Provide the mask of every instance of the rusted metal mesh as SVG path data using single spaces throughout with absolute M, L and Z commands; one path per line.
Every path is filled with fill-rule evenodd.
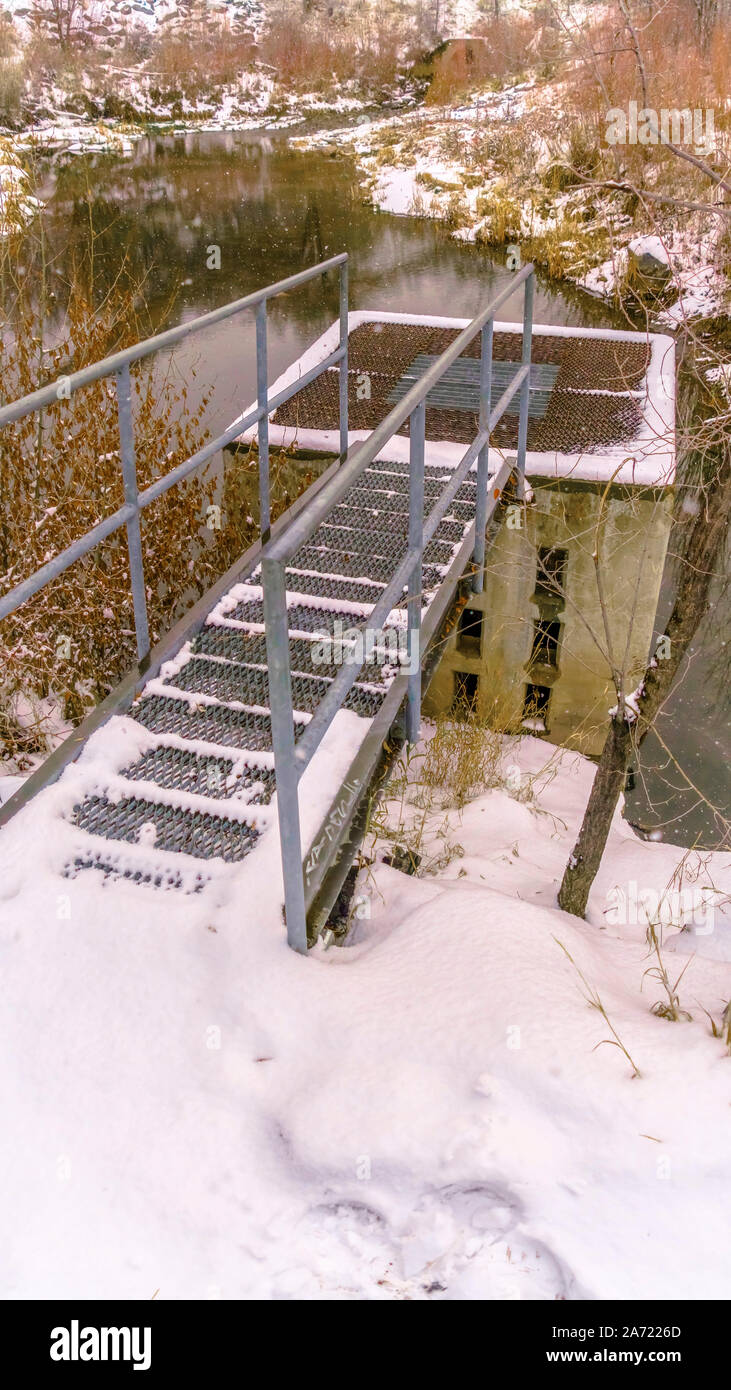
M 637 433 L 643 417 L 639 401 L 616 393 L 638 390 L 648 368 L 649 350 L 647 344 L 585 337 L 548 337 L 536 334 L 533 339 L 532 361 L 558 365 L 559 371 L 544 417 L 529 420 L 528 449 L 538 452 L 596 452 L 609 445 L 630 441 Z M 349 337 L 349 425 L 354 430 L 372 430 L 390 411 L 389 395 L 418 354 L 438 355 L 456 338 L 458 330 L 408 324 L 370 323 L 357 327 Z M 276 412 L 274 423 L 306 429 L 336 430 L 338 423 L 338 372 L 327 371 Z M 476 411 L 426 407 L 426 438 L 469 444 L 478 430 Z M 521 353 L 520 333 L 494 333 L 493 355 L 495 360 L 519 362 Z M 498 447 L 513 448 L 517 445 L 518 421 L 516 395 L 513 413 L 504 415 L 490 441 Z M 464 352 L 463 357 L 480 358 L 480 336 Z M 365 398 L 363 374 L 368 376 L 369 398 Z M 408 421 L 398 433 L 408 437 Z

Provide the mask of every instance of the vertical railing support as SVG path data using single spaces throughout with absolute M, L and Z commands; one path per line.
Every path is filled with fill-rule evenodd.
M 142 548 L 131 396 L 131 382 L 129 366 L 126 362 L 115 374 L 118 409 L 120 448 L 125 503 L 135 508 L 135 513 L 126 524 L 130 577 L 132 591 L 138 660 L 142 662 L 149 654 L 150 646 Z
M 409 518 L 408 547 L 419 551 L 418 562 L 414 564 L 409 578 L 407 608 L 408 620 L 408 685 L 406 731 L 407 740 L 411 743 L 417 742 L 420 736 L 421 718 L 421 628 L 423 541 L 425 423 L 426 401 L 422 400 L 415 408 L 410 417 Z
M 262 544 L 270 538 L 271 531 L 269 463 L 269 427 L 268 414 L 265 410 L 258 423 L 257 435 L 258 440 L 260 529 Z M 267 407 L 268 401 L 267 300 L 263 300 L 256 308 L 257 403 L 260 410 Z
M 347 456 L 348 446 L 348 263 L 343 261 L 340 267 L 339 347 L 345 352 L 339 364 L 339 413 L 340 435 L 340 462 L 344 462 Z
M 483 592 L 486 540 L 487 493 L 489 466 L 489 442 L 479 452 L 477 462 L 477 482 L 475 520 L 475 544 L 473 557 L 474 569 L 472 585 L 474 593 Z M 491 396 L 493 341 L 493 321 L 491 318 L 481 331 L 480 404 L 479 415 L 479 431 L 488 431 L 491 409 Z
M 521 387 L 517 457 L 517 470 L 518 474 L 517 489 L 518 500 L 524 501 L 526 492 L 525 477 L 530 383 L 529 372 Z M 532 344 L 532 330 L 534 287 L 534 276 L 532 272 L 525 281 L 521 365 L 530 367 Z
M 305 955 L 308 949 L 299 812 L 298 777 L 296 765 L 286 592 L 285 567 L 281 562 L 263 556 L 261 563 L 268 674 L 269 702 L 276 773 L 276 794 L 284 888 L 287 935 L 289 946 Z

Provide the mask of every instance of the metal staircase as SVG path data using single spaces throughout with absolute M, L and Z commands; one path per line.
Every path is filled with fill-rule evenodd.
M 495 312 L 515 287 L 515 280 L 404 392 L 367 441 L 348 447 L 348 337 L 346 257 L 341 256 L 69 377 L 71 392 L 110 374 L 117 380 L 126 505 L 0 600 L 0 620 L 119 526 L 127 529 L 140 665 L 0 811 L 0 826 L 75 760 L 89 735 L 119 713 L 136 722 L 135 755 L 121 769 L 115 754 L 106 769 L 96 760 L 93 782 L 69 812 L 78 840 L 67 870 L 72 875 L 91 868 L 156 885 L 204 889 L 213 863 L 237 864 L 255 851 L 264 834 L 280 829 L 288 942 L 304 952 L 325 919 L 348 868 L 367 799 L 398 739 L 418 737 L 422 679 L 467 568 L 474 588 L 481 588 L 487 526 L 513 473 L 522 496 L 530 378 L 532 266 L 520 272 L 526 290 L 522 365 L 505 377 L 499 402 L 491 406 L 492 325 Z M 140 510 L 254 424 L 258 430 L 262 538 L 151 654 L 148 645 L 139 526 Z M 129 382 L 130 363 L 242 309 L 257 313 L 258 403 L 220 437 L 143 493 L 137 492 Z M 269 524 L 268 421 L 274 410 L 324 371 L 339 373 L 341 457 L 272 529 Z M 340 347 L 285 390 L 271 394 L 266 373 L 266 303 L 275 295 L 333 269 L 341 275 Z M 478 372 L 479 431 L 454 471 L 427 461 L 424 405 L 478 333 L 482 349 Z M 303 862 L 297 784 L 340 709 L 361 720 L 362 734 L 353 764 Z M 488 438 L 516 391 L 521 403 L 518 454 L 488 481 Z M 53 385 L 0 410 L 0 426 L 7 426 L 53 401 Z M 389 462 L 378 455 L 408 419 L 410 462 Z M 124 845 L 145 846 L 145 863 L 126 860 Z

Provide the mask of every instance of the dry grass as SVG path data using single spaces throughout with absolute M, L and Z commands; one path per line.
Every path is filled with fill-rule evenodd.
M 124 531 L 119 530 L 0 624 L 0 756 L 22 757 L 47 750 L 42 730 L 27 712 L 44 702 L 74 724 L 118 681 L 135 657 L 134 624 Z M 103 380 L 58 401 L 0 434 L 0 592 L 5 594 L 123 503 L 116 398 L 113 385 Z M 4 294 L 4 317 L 0 324 L 0 400 L 12 400 L 147 336 L 159 326 L 137 310 L 139 287 L 121 270 L 111 287 L 95 274 L 93 248 L 73 265 L 68 284 L 45 261 L 45 247 L 39 226 L 34 225 L 0 249 L 0 273 Z M 228 462 L 222 483 L 214 461 L 144 510 L 142 528 L 149 622 L 153 644 L 256 538 L 257 459 L 254 453 Z M 143 489 L 197 451 L 206 440 L 206 392 L 195 392 L 189 368 L 184 375 L 172 361 L 166 366 L 143 362 L 131 368 L 138 484 Z M 288 462 L 272 455 L 272 510 L 275 517 L 310 479 L 292 477 Z
M 6 17 L 0 15 L 0 124 L 12 126 L 18 121 L 21 113 L 27 75 L 27 66 L 25 57 L 21 52 L 13 25 Z
M 547 69 L 559 52 L 559 39 L 556 31 L 545 24 L 546 17 L 540 9 L 529 15 L 518 13 L 486 18 L 475 26 L 473 39 L 453 41 L 434 61 L 434 76 L 426 99 L 429 104 L 442 105 L 457 100 L 478 88 L 492 87 L 498 89 L 509 82 L 514 82 L 523 77 L 529 68 Z
M 406 18 L 397 14 L 361 13 L 354 19 L 323 18 L 319 13 L 307 18 L 283 6 L 272 11 L 269 24 L 260 44 L 260 57 L 272 70 L 273 75 L 284 85 L 310 89 L 323 89 L 337 84 L 352 83 L 362 90 L 377 90 L 395 81 L 411 36 Z
M 581 983 L 582 993 L 588 1005 L 599 1013 L 607 1025 L 613 1037 L 599 1041 L 594 1050 L 603 1045 L 613 1045 L 621 1051 L 631 1066 L 633 1079 L 641 1077 L 641 1073 L 610 1019 L 602 1000 L 596 989 L 590 984 L 566 947 L 555 935 L 554 939 L 573 967 Z
M 151 78 L 161 91 L 178 92 L 188 97 L 203 95 L 214 91 L 218 87 L 235 83 L 244 72 L 252 68 L 256 54 L 255 46 L 248 35 L 232 33 L 219 23 L 210 20 L 204 32 L 184 31 L 162 32 L 156 39 L 150 56 L 149 67 Z
M 487 790 L 502 784 L 502 770 L 506 757 L 506 748 L 501 734 L 488 727 L 483 721 L 473 716 L 455 720 L 441 715 L 436 721 L 432 738 L 428 740 L 418 774 L 420 798 L 428 802 L 438 792 L 444 804 L 460 808 Z

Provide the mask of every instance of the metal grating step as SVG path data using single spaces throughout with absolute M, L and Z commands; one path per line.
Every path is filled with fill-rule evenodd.
M 74 808 L 73 823 L 87 832 L 131 843 L 144 843 L 149 847 L 188 854 L 205 859 L 219 857 L 228 862 L 236 862 L 244 858 L 258 838 L 258 831 L 251 826 L 226 818 L 131 797 L 112 802 L 105 797 L 92 796 Z
M 340 577 L 373 582 L 371 586 L 375 590 L 379 584 L 385 585 L 394 573 L 396 562 L 382 558 L 371 558 L 361 553 L 353 554 L 345 548 L 336 551 L 331 547 L 321 547 L 311 543 L 297 551 L 293 556 L 287 573 L 292 575 L 292 584 L 299 582 L 295 572 L 299 570 L 315 571 L 323 575 L 335 575 Z
M 363 478 L 371 474 L 377 474 L 388 473 L 394 475 L 401 475 L 408 478 L 409 472 L 409 462 L 405 460 L 394 462 L 388 460 L 378 459 L 371 462 L 361 476 Z M 450 476 L 451 469 L 442 465 L 424 463 L 424 470 L 425 482 L 432 481 L 443 481 Z
M 347 553 L 359 553 L 397 561 L 403 554 L 401 538 L 382 532 L 375 534 L 371 532 L 366 533 L 324 525 L 317 531 L 313 541 Z M 447 542 L 432 540 L 426 548 L 424 554 L 427 562 L 448 564 L 453 556 L 454 546 Z
M 194 656 L 170 680 L 170 685 L 194 694 L 204 694 L 220 699 L 269 708 L 268 671 L 260 667 L 234 664 Z M 329 689 L 330 681 L 325 677 L 292 675 L 292 696 L 295 711 L 313 713 Z M 367 718 L 375 717 L 384 695 L 366 690 L 356 683 L 346 698 L 345 707 Z
M 131 710 L 131 715 L 152 732 L 176 734 L 185 739 L 206 741 L 224 748 L 258 751 L 271 749 L 271 723 L 268 715 L 235 710 L 220 706 L 204 704 L 194 708 L 186 700 L 151 695 L 145 696 Z M 304 726 L 295 721 L 295 738 L 300 737 Z
M 292 561 L 292 587 L 299 582 L 294 570 L 299 569 L 337 575 L 344 577 L 360 578 L 365 567 L 373 580 L 384 585 L 392 578 L 395 570 L 395 562 L 377 557 L 369 559 L 361 555 L 353 555 L 345 551 L 335 551 L 331 549 L 319 549 L 313 546 L 306 546 L 296 553 Z M 423 572 L 423 588 L 437 587 L 442 577 L 442 571 L 433 565 L 425 565 Z
M 180 790 L 203 796 L 225 799 L 241 796 L 250 805 L 266 804 L 274 792 L 274 773 L 272 769 L 246 765 L 240 771 L 233 771 L 239 764 L 230 759 L 201 755 L 176 747 L 158 747 L 147 752 L 132 766 L 124 770 L 123 776 L 132 781 L 152 782 L 163 788 Z M 207 629 L 212 632 L 222 629 Z
M 408 501 L 409 489 L 408 478 L 399 476 L 385 478 L 381 473 L 368 480 L 368 497 L 376 496 L 387 489 L 394 494 L 401 510 L 408 512 Z M 462 482 L 456 493 L 456 500 L 470 504 L 474 510 L 477 495 L 476 482 L 469 478 Z M 433 485 L 425 484 L 425 497 L 431 505 L 424 510 L 430 510 L 433 504 L 441 495 L 445 486 L 445 481 L 442 477 L 438 484 Z M 364 490 L 361 486 L 360 491 Z
M 338 617 L 349 624 L 357 624 L 360 616 L 318 607 L 295 604 L 288 609 L 289 631 L 302 631 L 316 633 L 332 632 L 334 619 Z M 251 623 L 263 627 L 264 623 L 262 600 L 247 599 L 240 602 L 228 616 L 238 621 Z M 382 591 L 378 589 L 379 597 Z
M 384 533 L 388 538 L 400 536 L 405 544 L 408 533 L 408 515 L 378 508 L 362 506 L 357 508 L 342 503 L 331 512 L 331 525 L 342 526 L 375 536 L 374 549 L 378 546 Z M 440 523 L 435 535 L 441 540 L 455 544 L 463 539 L 465 528 L 463 523 L 445 518 Z
M 72 862 L 64 869 L 64 877 L 76 878 L 81 871 L 94 870 L 102 873 L 105 881 L 125 881 L 140 885 L 145 885 L 164 890 L 173 890 L 195 894 L 200 892 L 210 880 L 210 874 L 201 871 L 192 876 L 192 882 L 185 879 L 181 873 L 166 866 L 153 869 L 132 868 L 119 863 L 111 845 L 108 852 L 98 851 L 76 855 Z
M 191 644 L 194 651 L 203 655 L 218 656 L 232 662 L 266 664 L 267 660 L 266 640 L 264 634 L 249 634 L 217 626 L 207 626 Z M 320 643 L 300 638 L 291 638 L 289 642 L 291 671 L 333 677 L 341 667 L 334 663 L 321 663 L 317 660 Z M 361 682 L 383 685 L 382 666 L 373 662 L 363 666 L 360 677 Z M 344 625 L 346 629 L 352 625 L 346 621 Z
M 287 589 L 289 593 L 301 593 L 323 598 L 373 606 L 381 597 L 384 587 L 369 583 L 328 578 L 321 574 L 307 575 L 295 572 L 288 567 L 286 573 Z M 290 628 L 299 625 L 291 621 Z
M 428 394 L 426 401 L 427 407 L 478 412 L 480 407 L 480 386 L 481 364 L 479 359 L 459 357 L 446 371 L 439 382 Z M 533 363 L 530 370 L 528 415 L 532 418 L 542 418 L 546 412 L 559 369 L 557 364 Z M 398 403 L 412 387 L 438 360 L 437 356 L 422 353 L 416 356 L 387 398 L 391 405 Z M 521 370 L 520 362 L 493 360 L 491 378 L 492 403 L 496 403 Z M 518 415 L 520 406 L 520 392 L 516 392 L 506 408 L 505 415 Z
M 392 493 L 375 487 L 371 489 L 352 489 L 343 501 L 349 506 L 380 508 L 382 512 L 390 515 L 392 511 L 400 516 L 408 518 L 408 489 Z M 456 519 L 469 523 L 474 517 L 476 500 L 472 497 L 452 502 L 446 519 Z M 432 507 L 441 494 L 442 488 L 433 488 L 431 495 L 425 491 L 425 504 L 424 513 L 427 517 Z

